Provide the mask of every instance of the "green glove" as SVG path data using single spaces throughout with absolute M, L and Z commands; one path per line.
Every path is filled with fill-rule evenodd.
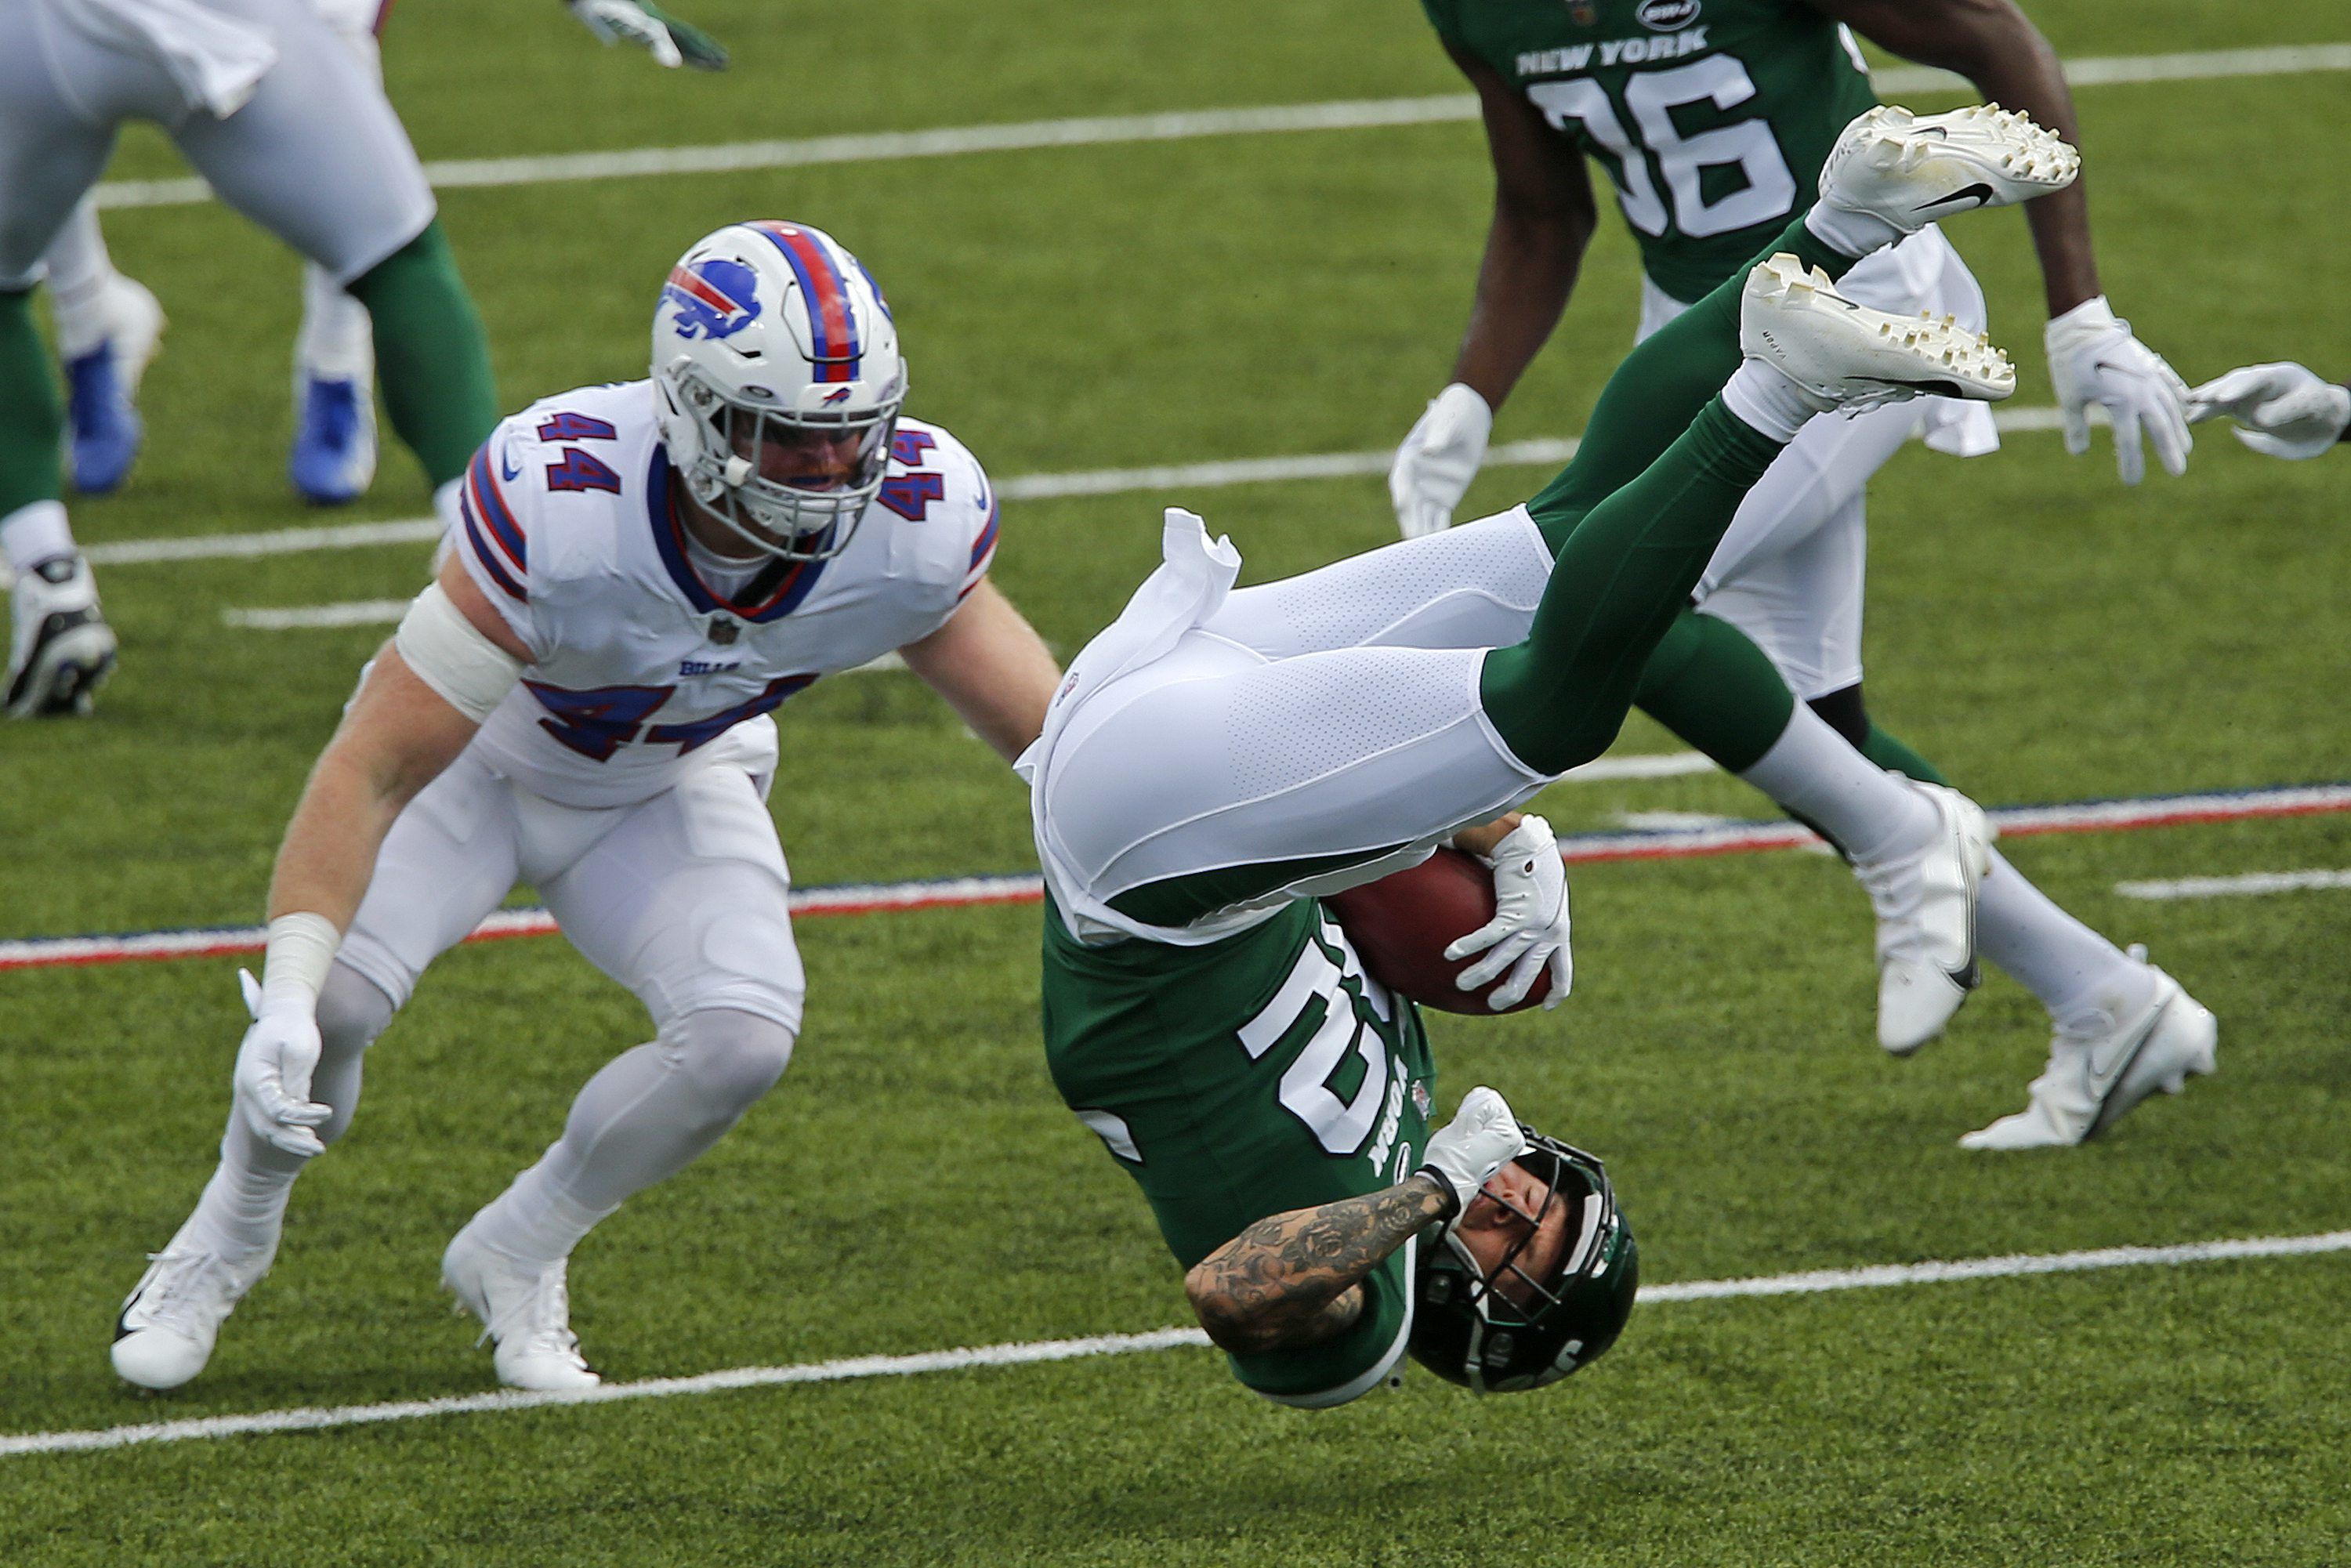
M 660 65 L 669 68 L 687 64 L 705 70 L 723 70 L 730 61 L 726 49 L 708 34 L 672 16 L 647 0 L 565 0 L 569 10 L 606 45 L 625 41 L 647 50 Z

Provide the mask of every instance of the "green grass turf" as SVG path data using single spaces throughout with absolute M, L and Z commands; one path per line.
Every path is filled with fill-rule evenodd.
M 1322 1417 L 1261 1406 L 1202 1352 L 0 1462 L 0 1563 L 2130 1563 L 2331 1561 L 2346 1534 L 2344 1261 L 2320 1259 L 1646 1309 L 1606 1363 L 1541 1398 L 1480 1403 L 1426 1380 Z M 2223 1018 L 2223 1074 L 2082 1151 L 1986 1161 L 1952 1139 L 2020 1103 L 2045 1039 L 2032 999 L 1997 977 L 1932 1051 L 1895 1064 L 1870 1044 L 1867 913 L 1834 862 L 1791 853 L 1579 871 L 1577 998 L 1550 1016 L 1433 1022 L 1447 1096 L 1480 1081 L 1610 1157 L 1655 1281 L 2333 1228 L 2345 1224 L 2345 894 L 2145 904 L 2115 894 L 2121 880 L 2351 864 L 2351 821 L 2318 819 L 2012 842 L 2015 862 L 2098 928 L 2145 942 Z M 1488 185 L 1475 128 L 1457 125 L 449 193 L 444 212 L 492 331 L 507 402 L 639 370 L 649 280 L 697 233 L 748 211 L 821 221 L 862 251 L 892 293 L 914 360 L 917 412 L 956 428 L 998 475 L 1375 447 L 1394 440 L 1445 372 L 1482 235 Z M 644 1029 L 634 1004 L 552 938 L 453 954 L 376 1052 L 355 1131 L 301 1183 L 279 1268 L 235 1318 L 205 1377 L 168 1399 L 130 1395 L 102 1359 L 112 1307 L 204 1179 L 238 1026 L 231 964 L 212 960 L 1 976 L 0 1430 L 22 1432 L 479 1390 L 489 1366 L 433 1288 L 440 1245 L 553 1134 L 576 1084 Z M 1176 1277 L 1131 1186 L 1052 1098 L 1036 1040 L 1034 909 L 804 921 L 810 1024 L 786 1083 L 705 1160 L 606 1223 L 579 1254 L 574 1321 L 615 1378 L 1157 1327 L 1184 1321 Z M 2189 477 L 2128 490 L 2039 434 L 1975 464 L 1906 452 L 1874 489 L 1872 706 L 1987 801 L 2044 800 L 2346 778 L 2345 467 L 2269 464 L 2208 432 Z M 389 38 L 392 86 L 427 157 L 475 156 L 1458 90 L 1412 7 L 757 3 L 693 6 L 741 61 L 726 78 L 661 74 L 518 0 L 495 7 L 403 5 Z M 286 809 L 376 632 L 232 632 L 221 609 L 405 595 L 423 570 L 415 548 L 108 570 L 126 665 L 89 723 L 0 729 L 0 936 L 254 920 Z M 2081 99 L 2109 291 L 2190 379 L 2281 353 L 2351 365 L 2342 167 L 2291 150 L 2351 103 L 2341 75 L 2089 89 Z M 74 507 L 90 541 L 312 523 L 281 480 L 293 265 L 228 214 L 193 207 L 110 218 L 118 258 L 162 293 L 174 327 L 147 386 L 152 444 L 123 496 Z M 802 884 L 1030 866 L 1019 788 L 903 674 L 829 681 L 789 706 L 778 818 Z M 1365 479 L 1011 506 L 997 578 L 1065 653 L 1106 620 L 1150 565 L 1161 503 L 1192 500 L 1270 576 L 1388 538 L 1383 486 Z M 2066 3 L 2034 8 L 2067 54 L 2121 54 L 2335 40 L 2334 6 Z M 1574 431 L 1630 334 L 1632 249 L 1608 228 L 1558 339 L 1502 416 L 1498 440 Z M 1999 214 L 1953 227 L 2024 371 L 2020 405 L 2046 404 L 2023 225 Z M 1558 788 L 1543 804 L 1565 828 L 1647 810 L 1762 814 L 1735 781 L 1706 778 Z M 423 484 L 396 450 L 358 517 L 421 515 Z M 1524 468 L 1481 478 L 1472 507 L 1509 506 L 1545 477 Z M 117 174 L 177 173 L 154 137 L 134 136 Z M 1628 749 L 1674 744 L 1636 721 Z

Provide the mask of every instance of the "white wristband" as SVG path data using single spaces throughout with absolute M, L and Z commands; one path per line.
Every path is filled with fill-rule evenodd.
M 278 916 L 268 923 L 260 1007 L 265 1009 L 295 1005 L 306 1011 L 313 1009 L 342 937 L 331 921 L 321 915 L 305 912 Z

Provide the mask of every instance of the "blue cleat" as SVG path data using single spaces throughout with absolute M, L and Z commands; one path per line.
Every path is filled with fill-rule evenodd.
M 343 505 L 366 492 L 375 471 L 377 451 L 374 410 L 369 389 L 357 380 L 324 378 L 305 373 L 297 382 L 297 428 L 288 465 L 289 480 L 298 491 L 315 505 Z
M 127 476 L 141 444 L 144 428 L 133 402 L 141 376 L 155 352 L 165 319 L 152 294 L 131 279 L 117 277 L 110 286 L 101 308 L 107 331 L 89 350 L 66 359 L 68 458 L 75 488 L 84 495 L 105 495 L 118 488 Z

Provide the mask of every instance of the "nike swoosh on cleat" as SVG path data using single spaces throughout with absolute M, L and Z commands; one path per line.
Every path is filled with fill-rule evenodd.
M 2151 1040 L 2168 1006 L 2168 1002 L 2151 1011 L 2145 1026 L 2119 1056 L 2109 1071 L 2100 1073 L 2095 1061 L 2088 1064 L 2087 1086 L 2099 1108 L 2085 1137 L 2095 1136 L 2108 1124 L 2107 1113 L 2114 1096 L 2129 1071 Z
M 1973 207 L 1981 207 L 1990 204 L 1996 193 L 1989 183 L 1976 183 L 1945 197 L 1918 205 L 1914 211 L 1922 213 L 1949 206 L 1953 204 L 1972 199 Z

